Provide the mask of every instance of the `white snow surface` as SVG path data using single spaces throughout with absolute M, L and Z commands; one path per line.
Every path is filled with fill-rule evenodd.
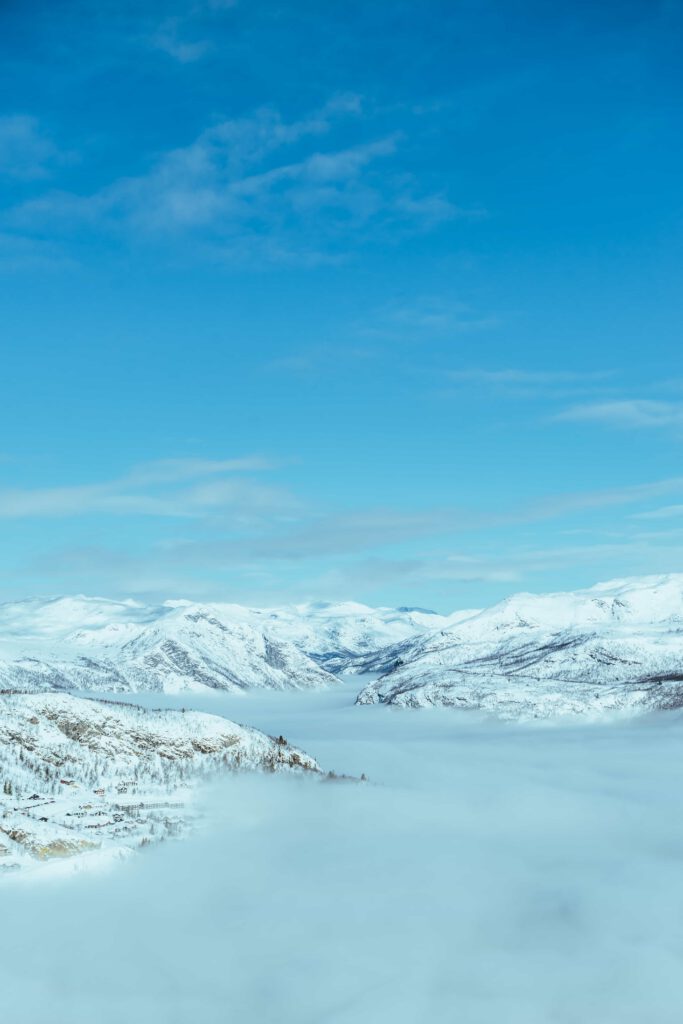
M 348 671 L 358 661 L 384 647 L 419 635 L 427 631 L 445 627 L 472 612 L 457 612 L 450 617 L 425 609 L 403 607 L 399 608 L 373 607 L 357 602 L 341 602 L 309 602 L 295 605 L 260 609 L 227 604 L 215 604 L 216 611 L 231 621 L 242 621 L 272 637 L 291 643 L 332 671 Z
M 601 714 L 607 711 L 632 713 L 648 709 L 677 707 L 683 703 L 683 573 L 617 580 L 574 592 L 539 595 L 520 593 L 450 626 L 378 653 L 370 664 L 385 674 L 362 690 L 358 703 L 383 703 L 411 707 L 446 706 L 487 711 L 508 718 L 549 717 L 561 714 Z
M 443 706 L 482 710 L 510 718 L 635 711 L 679 706 L 683 684 L 683 573 L 611 581 L 580 591 L 539 595 L 519 593 L 486 610 L 465 610 L 445 616 L 425 610 L 376 608 L 354 602 L 305 604 L 259 609 L 224 603 L 200 605 L 178 599 L 154 606 L 138 602 L 76 597 L 0 604 L 0 688 L 175 693 L 213 691 L 243 692 L 249 689 L 309 689 L 336 685 L 339 672 L 376 672 L 382 677 L 362 689 L 358 703 L 383 703 L 411 707 Z
M 292 644 L 251 626 L 245 618 L 228 617 L 218 607 L 179 603 L 150 607 L 131 602 L 118 602 L 81 597 L 0 605 L 0 687 L 28 689 L 75 689 L 182 692 L 206 688 L 235 691 L 253 687 L 284 688 L 309 688 L 335 684 L 335 679 Z
M 43 600 L 35 599 L 0 605 L 0 687 L 79 689 L 177 692 L 200 689 L 239 690 L 255 687 L 301 689 L 335 684 L 332 673 L 347 667 L 354 659 L 391 644 L 450 623 L 450 618 L 415 609 L 377 609 L 351 602 L 336 604 L 305 604 L 288 607 L 259 609 L 230 604 L 197 605 L 180 599 L 151 607 L 132 600 L 120 601 L 80 596 Z
M 150 842 L 183 833 L 192 818 L 189 798 L 194 782 L 224 772 L 247 771 L 288 772 L 322 774 L 316 761 L 281 738 L 276 739 L 217 715 L 197 711 L 148 709 L 132 704 L 82 698 L 68 693 L 0 693 L 0 873 L 108 850 L 128 851 Z

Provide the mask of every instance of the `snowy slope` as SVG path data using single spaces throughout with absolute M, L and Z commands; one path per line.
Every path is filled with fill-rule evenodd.
M 437 631 L 379 653 L 374 661 L 386 673 L 359 693 L 358 704 L 383 703 L 415 707 L 438 705 L 486 710 L 507 718 L 545 717 L 558 714 L 594 713 L 676 707 L 683 703 L 683 574 L 611 581 L 583 591 L 542 595 L 518 594 L 447 629 Z
M 302 689 L 333 684 L 335 679 L 293 645 L 270 636 L 243 621 L 232 621 L 214 608 L 183 603 L 150 608 L 130 602 L 121 603 L 81 598 L 0 606 L 0 687 L 41 690 L 50 689 L 84 689 L 124 691 L 160 690 L 174 692 L 208 688 L 231 690 L 258 687 Z
M 414 638 L 429 630 L 449 625 L 454 619 L 418 609 L 376 609 L 352 602 L 259 609 L 227 604 L 198 605 L 185 601 L 170 601 L 154 607 L 135 602 L 82 597 L 64 597 L 51 600 L 30 600 L 0 605 L 0 686 L 39 690 L 72 688 L 119 691 L 162 690 L 169 692 L 208 688 L 232 690 L 255 687 L 303 689 L 334 684 L 332 673 L 363 668 L 364 660 L 386 645 Z
M 385 647 L 420 635 L 425 632 L 450 625 L 453 619 L 428 610 L 416 608 L 375 608 L 356 602 L 312 603 L 265 609 L 243 608 L 234 605 L 218 606 L 230 618 L 237 619 L 241 617 L 272 637 L 292 643 L 330 672 L 355 671 L 357 665 L 362 668 L 364 658 Z
M 334 685 L 334 672 L 381 672 L 383 676 L 360 693 L 358 703 L 390 703 L 410 706 L 443 705 L 483 709 L 511 718 L 567 713 L 677 706 L 683 670 L 683 574 L 612 581 L 583 591 L 542 595 L 518 594 L 484 611 L 468 610 L 444 617 L 421 609 L 375 609 L 353 602 L 258 609 L 226 604 L 197 605 L 181 600 L 150 607 L 133 601 L 75 598 L 21 602 L 0 606 L 0 687 L 40 691 L 74 689 L 177 692 L 209 688 L 233 691 L 249 688 L 300 689 Z
M 184 831 L 192 814 L 189 804 L 192 783 L 218 771 L 254 770 L 322 774 L 315 760 L 285 742 L 214 715 L 195 712 L 149 711 L 133 705 L 84 699 L 65 694 L 0 693 L 0 871 L 35 860 L 43 861 L 98 850 L 125 850 Z

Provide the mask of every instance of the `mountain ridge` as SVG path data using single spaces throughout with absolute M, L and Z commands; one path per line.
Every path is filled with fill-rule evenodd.
M 354 602 L 324 602 L 260 609 L 225 603 L 201 604 L 173 599 L 154 606 L 134 601 L 78 596 L 10 602 L 0 605 L 0 686 L 46 689 L 159 690 L 170 692 L 205 688 L 235 690 L 257 687 L 300 689 L 335 685 L 337 673 L 351 667 L 355 660 L 394 640 L 416 636 L 432 626 L 450 621 L 431 613 L 371 607 Z
M 439 705 L 482 709 L 510 717 L 535 717 L 559 713 L 601 712 L 604 708 L 630 710 L 677 706 L 683 669 L 683 573 L 618 578 L 576 591 L 513 594 L 486 609 L 465 609 L 445 616 L 408 606 L 373 608 L 358 602 L 309 602 L 279 607 L 255 608 L 220 602 L 200 604 L 176 598 L 156 605 L 80 596 L 0 604 L 0 687 L 38 690 L 159 691 L 174 693 L 215 689 L 236 692 L 250 688 L 301 689 L 335 686 L 340 673 L 377 673 L 380 677 L 362 688 L 356 702 L 416 707 Z
M 583 590 L 545 594 L 518 593 L 453 625 L 378 652 L 364 666 L 383 673 L 359 693 L 357 704 L 381 703 L 409 707 L 447 706 L 481 710 L 511 718 L 549 717 L 560 714 L 599 714 L 609 711 L 635 712 L 676 707 L 683 703 L 683 574 L 665 574 L 608 581 Z
M 197 816 L 193 806 L 193 789 L 201 780 L 225 772 L 249 771 L 294 773 L 324 778 L 318 761 L 286 741 L 216 715 L 195 711 L 145 709 L 135 704 L 56 693 L 30 693 L 13 691 L 0 693 L 0 873 L 33 866 L 41 862 L 95 855 L 99 857 L 124 856 L 143 845 L 185 833 Z

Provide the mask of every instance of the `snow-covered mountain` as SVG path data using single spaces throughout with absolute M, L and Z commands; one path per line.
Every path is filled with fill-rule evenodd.
M 334 673 L 362 670 L 364 659 L 373 655 L 378 649 L 416 637 L 427 631 L 447 627 L 455 618 L 420 608 L 401 607 L 396 609 L 383 607 L 377 608 L 350 601 L 337 603 L 308 603 L 277 608 L 254 609 L 231 605 L 214 606 L 233 621 L 245 621 L 270 636 L 293 644 L 327 670 Z M 456 618 L 466 613 L 456 613 Z
M 334 684 L 335 679 L 292 644 L 251 626 L 245 616 L 230 618 L 216 607 L 192 605 L 186 602 L 172 603 L 155 608 L 127 602 L 82 598 L 64 598 L 46 602 L 31 601 L 0 606 L 0 687 L 37 690 L 60 689 L 110 690 L 118 692 L 152 690 L 171 692 L 204 689 L 238 690 L 255 687 L 304 689 Z
M 134 705 L 80 698 L 67 694 L 1 693 L 0 698 L 0 870 L 88 852 L 120 853 L 185 830 L 191 815 L 191 786 L 199 779 L 218 772 L 243 770 L 295 772 L 323 776 L 316 761 L 281 738 L 276 739 L 218 716 L 188 711 L 148 711 Z
M 683 704 L 683 574 L 617 580 L 580 591 L 545 595 L 519 594 L 442 630 L 435 631 L 376 653 L 373 663 L 384 675 L 360 691 L 358 704 L 383 703 L 413 707 L 437 705 L 490 711 L 503 717 L 517 718 L 677 707 Z
M 453 620 L 421 609 L 376 609 L 350 602 L 339 604 L 308 604 L 279 608 L 255 609 L 232 604 L 197 605 L 186 601 L 170 601 L 158 606 L 88 597 L 64 597 L 51 600 L 30 600 L 0 605 L 0 686 L 36 690 L 77 688 L 120 692 L 150 690 L 179 691 L 208 688 L 232 690 L 256 687 L 304 689 L 335 684 L 334 673 L 353 668 L 380 648 L 449 624 Z
M 0 605 L 0 687 L 39 691 L 78 689 L 123 692 L 261 688 L 300 689 L 334 685 L 337 672 L 380 672 L 382 677 L 363 689 L 357 702 L 414 706 L 441 705 L 488 710 L 505 717 L 529 717 L 677 706 L 683 699 L 683 574 L 612 581 L 582 591 L 542 595 L 518 594 L 488 609 L 457 612 L 445 617 L 422 609 L 373 608 L 352 602 L 258 609 L 229 604 L 196 605 L 182 600 L 157 605 L 77 597 Z

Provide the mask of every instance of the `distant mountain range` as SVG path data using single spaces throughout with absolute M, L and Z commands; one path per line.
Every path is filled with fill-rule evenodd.
M 683 573 L 612 581 L 585 590 L 547 595 L 518 594 L 484 610 L 463 610 L 447 616 L 419 608 L 373 608 L 359 603 L 316 603 L 261 609 L 218 603 L 203 605 L 173 600 L 157 606 L 78 596 L 0 604 L 0 688 L 30 691 L 79 690 L 133 692 L 149 690 L 175 693 L 211 689 L 234 691 L 252 688 L 307 689 L 336 685 L 340 673 L 380 675 L 361 690 L 357 703 L 412 707 L 441 706 L 481 710 L 512 719 L 676 707 L 683 703 Z
M 200 605 L 179 601 L 156 606 L 83 597 L 65 597 L 48 600 L 30 600 L 0 605 L 0 687 L 37 691 L 73 689 L 124 692 L 152 690 L 170 692 L 210 689 L 233 691 L 250 688 L 305 689 L 336 684 L 335 675 L 387 645 L 394 644 L 450 622 L 446 617 L 414 610 L 373 609 L 360 604 L 312 604 L 272 609 L 256 609 L 224 604 Z
M 295 772 L 324 777 L 316 761 L 287 743 L 216 716 L 194 712 L 152 711 L 106 699 L 90 699 L 64 691 L 169 692 L 239 691 L 251 688 L 290 690 L 336 686 L 342 673 L 359 675 L 358 705 L 380 704 L 406 708 L 447 707 L 521 720 L 572 715 L 591 717 L 683 707 L 683 578 L 682 574 L 617 580 L 580 591 L 544 595 L 518 594 L 484 610 L 466 610 L 447 616 L 417 608 L 374 608 L 355 603 L 302 605 L 264 609 L 171 600 L 158 606 L 78 596 L 0 604 L 0 872 L 75 855 L 106 859 L 185 830 L 193 818 L 191 788 L 198 779 L 218 771 L 250 770 Z

